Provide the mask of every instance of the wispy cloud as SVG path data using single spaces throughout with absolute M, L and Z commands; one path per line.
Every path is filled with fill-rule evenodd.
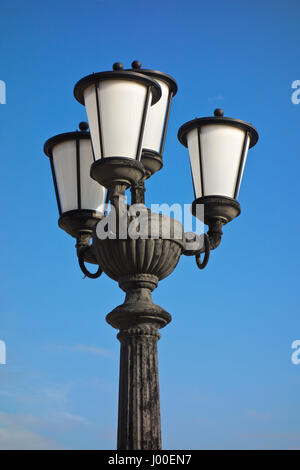
M 41 425 L 41 420 L 32 415 L 11 414 L 0 412 L 0 450 L 48 450 L 63 449 L 55 441 L 44 436 L 37 432 L 34 428 Z
M 49 404 L 52 408 L 56 406 L 65 406 L 68 400 L 68 396 L 71 388 L 71 384 L 48 384 L 46 385 L 39 385 L 23 387 L 16 388 L 15 386 L 11 386 L 7 385 L 6 388 L 0 389 L 0 396 L 10 399 L 14 399 L 18 401 L 23 402 L 45 403 Z
M 253 409 L 245 409 L 245 412 L 246 416 L 250 418 L 255 420 L 262 421 L 269 419 L 270 417 L 267 413 Z
M 91 354 L 103 356 L 107 357 L 111 357 L 112 356 L 112 352 L 109 350 L 100 348 L 96 346 L 90 346 L 79 344 L 78 344 L 74 346 L 72 350 L 75 352 L 85 352 Z
M 248 442 L 258 441 L 266 449 L 298 449 L 300 446 L 300 432 L 271 432 L 262 432 L 242 433 L 238 436 Z
M 0 450 L 38 450 L 61 449 L 64 448 L 54 440 L 44 436 L 45 431 L 53 433 L 58 436 L 62 433 L 91 425 L 91 423 L 85 417 L 65 411 L 57 411 L 41 417 L 38 417 L 32 414 L 15 414 L 5 413 L 0 411 Z
M 51 416 L 51 420 L 55 422 L 57 424 L 62 425 L 69 428 L 70 427 L 77 427 L 86 426 L 91 423 L 84 417 L 79 415 L 73 414 L 67 411 L 61 411 L 55 413 Z
M 112 351 L 92 345 L 77 344 L 73 345 L 61 345 L 56 344 L 52 345 L 48 345 L 47 348 L 53 350 L 58 351 L 62 351 L 80 353 L 87 353 L 89 354 L 112 358 L 114 355 Z
M 43 386 L 38 390 L 36 394 L 36 398 L 38 398 L 43 401 L 50 403 L 52 403 L 52 407 L 54 405 L 64 406 L 67 403 L 69 394 L 71 388 L 71 384 L 63 383 L 65 384 L 54 384 Z

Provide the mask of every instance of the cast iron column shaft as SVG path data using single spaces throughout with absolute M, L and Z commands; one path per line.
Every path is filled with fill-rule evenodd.
M 133 204 L 140 203 L 145 204 L 145 193 L 146 189 L 145 186 L 144 181 L 142 181 L 138 183 L 131 187 L 131 203 Z
M 159 306 L 153 303 L 151 292 L 157 285 L 159 279 L 153 275 L 143 274 L 127 275 L 119 280 L 119 285 L 126 293 L 125 302 L 108 314 L 106 318 L 109 324 L 120 330 L 117 336 L 121 344 L 120 349 L 119 407 L 118 426 L 118 450 L 150 450 L 161 449 L 161 433 L 158 364 L 157 342 L 160 337 L 159 329 L 167 325 L 171 320 L 171 315 Z
M 160 401 L 159 396 L 158 362 L 157 343 L 160 335 L 155 327 L 147 325 L 123 330 L 121 330 L 117 336 L 121 343 L 120 356 L 119 408 L 118 431 L 118 449 L 161 449 Z

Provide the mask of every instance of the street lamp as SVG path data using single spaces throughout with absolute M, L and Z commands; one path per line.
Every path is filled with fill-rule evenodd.
M 58 223 L 60 227 L 73 237 L 76 238 L 76 245 L 78 252 L 84 247 L 88 247 L 94 226 L 97 222 L 103 218 L 104 203 L 105 197 L 105 188 L 94 181 L 90 176 L 90 167 L 93 161 L 91 141 L 87 123 L 81 122 L 79 126 L 80 131 L 70 132 L 57 135 L 47 140 L 44 146 L 44 152 L 49 157 L 57 202 L 60 217 Z M 88 262 L 97 263 L 91 256 Z
M 200 270 L 206 266 L 211 251 L 221 243 L 222 226 L 240 214 L 240 207 L 237 200 L 248 149 L 256 144 L 258 137 L 257 131 L 250 124 L 223 116 L 223 110 L 217 109 L 213 117 L 196 119 L 185 124 L 179 129 L 178 138 L 189 150 L 195 197 L 192 207 L 192 214 L 200 218 L 199 205 L 204 205 L 204 221 L 210 228 L 202 238 L 194 234 L 193 250 L 189 244 L 191 234 L 186 234 L 181 223 L 173 218 L 154 213 L 144 205 L 144 182 L 162 167 L 162 156 L 172 98 L 178 92 L 174 78 L 161 72 L 141 68 L 140 61 L 133 61 L 131 70 L 124 70 L 122 63 L 115 63 L 112 71 L 89 75 L 76 84 L 74 91 L 75 98 L 86 107 L 90 130 L 87 124 L 81 123 L 79 132 L 61 134 L 48 140 L 44 149 L 50 160 L 60 217 L 58 225 L 77 240 L 77 250 L 80 267 L 88 277 L 99 277 L 103 272 L 116 281 L 126 293 L 125 301 L 106 316 L 107 322 L 119 331 L 117 336 L 121 343 L 120 363 L 118 430 L 118 449 L 161 449 L 161 437 L 157 342 L 160 337 L 158 330 L 171 322 L 171 315 L 152 301 L 151 293 L 160 281 L 172 273 L 182 254 L 195 257 Z M 98 264 L 97 273 L 90 273 L 84 262 Z M 131 206 L 125 203 L 125 190 L 131 187 Z M 118 219 L 113 231 L 108 227 L 114 216 Z M 132 236 L 131 225 L 144 228 Z M 108 214 L 105 202 L 110 202 L 111 210 Z M 203 261 L 199 258 L 204 253 Z
M 193 181 L 195 199 L 192 205 L 192 212 L 197 218 L 197 207 L 204 204 L 204 223 L 209 226 L 208 236 L 209 240 L 206 251 L 206 260 L 208 260 L 209 249 L 214 249 L 220 244 L 222 235 L 222 226 L 229 222 L 239 215 L 241 211 L 240 206 L 237 200 L 247 156 L 248 149 L 256 144 L 258 139 L 258 133 L 252 125 L 241 120 L 225 117 L 222 109 L 216 109 L 213 117 L 198 118 L 188 122 L 181 126 L 178 132 L 178 140 L 189 149 L 190 162 Z M 200 268 L 205 267 L 206 262 L 201 263 L 199 255 L 196 256 L 197 263 Z

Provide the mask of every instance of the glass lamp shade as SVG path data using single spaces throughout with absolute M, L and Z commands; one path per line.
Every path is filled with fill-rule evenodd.
M 162 91 L 161 99 L 154 105 L 150 109 L 147 116 L 143 141 L 143 152 L 158 154 L 162 157 L 164 144 L 165 140 L 169 115 L 172 99 L 177 94 L 177 82 L 170 76 L 161 72 L 147 69 L 140 69 L 140 72 L 153 78 L 159 83 Z
M 78 82 L 74 89 L 75 98 L 81 103 L 85 105 L 90 128 L 94 161 L 102 158 L 117 157 L 134 159 L 139 161 L 141 157 L 142 144 L 146 119 L 150 106 L 158 102 L 161 96 L 161 89 L 158 83 L 149 77 L 139 73 L 120 70 L 115 70 L 111 72 L 103 72 L 87 76 Z
M 101 214 L 103 211 L 105 196 L 105 188 L 93 180 L 90 176 L 90 168 L 93 161 L 93 156 L 90 133 L 85 131 L 75 131 L 77 132 L 64 133 L 51 138 L 45 143 L 44 150 L 45 154 L 49 157 L 51 166 L 58 207 L 59 213 L 61 215 L 71 211 L 91 211 Z
M 256 130 L 252 125 L 240 120 L 223 117 L 223 110 L 215 110 L 215 117 L 210 117 L 197 119 L 188 122 L 181 127 L 178 132 L 178 139 L 184 146 L 188 147 L 195 195 L 196 199 L 208 196 L 220 196 L 233 199 L 237 199 L 240 187 L 248 151 L 249 148 L 255 145 L 258 139 L 258 134 Z

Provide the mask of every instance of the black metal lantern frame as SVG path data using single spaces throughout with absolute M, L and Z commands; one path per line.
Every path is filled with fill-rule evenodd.
M 154 79 L 160 80 L 166 83 L 169 89 L 168 93 L 167 104 L 164 117 L 162 133 L 158 152 L 152 149 L 146 148 L 142 148 L 142 153 L 141 160 L 146 169 L 148 173 L 148 177 L 153 174 L 160 170 L 163 166 L 163 153 L 166 137 L 171 105 L 173 97 L 175 96 L 178 90 L 177 84 L 174 78 L 167 74 L 160 71 L 148 69 L 143 69 L 140 61 L 132 61 L 132 70 L 141 73 L 150 77 Z
M 201 127 L 212 124 L 226 124 L 246 131 L 241 153 L 238 173 L 237 175 L 234 193 L 234 199 L 238 198 L 237 197 L 241 182 L 242 172 L 247 154 L 247 145 L 248 137 L 250 137 L 250 141 L 249 148 L 253 147 L 258 142 L 258 131 L 250 124 L 241 120 L 223 116 L 223 110 L 217 109 L 214 116 L 199 118 L 189 121 L 181 126 L 178 132 L 178 140 L 187 148 L 187 133 L 196 128 L 198 132 L 199 161 L 200 167 L 202 198 L 205 197 L 205 185 L 203 179 L 203 169 L 200 140 L 201 142 Z M 196 199 L 195 187 L 194 192 Z
M 161 97 L 161 89 L 159 84 L 154 80 L 148 76 L 132 71 L 124 71 L 122 63 L 115 63 L 113 66 L 113 71 L 109 71 L 91 74 L 83 78 L 75 85 L 74 92 L 74 96 L 81 104 L 85 105 L 84 90 L 91 86 L 95 86 L 95 94 L 97 113 L 97 130 L 99 138 L 100 148 L 100 159 L 96 158 L 96 151 L 92 138 L 94 163 L 91 168 L 91 177 L 104 186 L 109 189 L 110 197 L 117 192 L 122 194 L 126 188 L 136 184 L 144 178 L 145 174 L 145 169 L 141 162 L 142 144 L 148 107 L 152 95 L 151 105 L 155 104 Z M 132 158 L 118 155 L 105 157 L 105 151 L 103 134 L 101 111 L 99 104 L 99 83 L 106 80 L 119 80 L 133 81 L 145 85 L 147 89 L 140 125 L 139 135 L 135 158 Z
M 89 125 L 84 122 L 79 124 L 80 131 L 64 133 L 55 136 L 47 140 L 44 146 L 44 153 L 49 157 L 52 175 L 59 215 L 58 226 L 77 240 L 77 246 L 78 250 L 81 246 L 88 246 L 93 229 L 98 221 L 104 217 L 103 213 L 95 210 L 85 209 L 82 208 L 82 193 L 81 170 L 81 160 L 82 156 L 80 150 L 80 142 L 82 139 L 90 141 L 90 134 L 87 130 Z M 77 209 L 66 211 L 62 211 L 62 205 L 54 163 L 53 149 L 56 145 L 69 141 L 76 141 L 76 183 L 77 205 Z M 94 259 L 90 257 L 89 262 L 96 263 Z
M 97 122 L 100 144 L 100 159 L 105 158 L 111 158 L 109 157 L 104 157 L 104 149 L 103 134 L 101 126 L 101 120 L 98 95 L 99 85 L 100 81 L 115 79 L 134 81 L 142 83 L 147 86 L 147 91 L 141 123 L 138 143 L 135 160 L 140 161 L 141 157 L 141 149 L 147 111 L 148 105 L 150 98 L 150 92 L 152 92 L 152 98 L 151 105 L 155 104 L 161 97 L 161 90 L 159 84 L 154 80 L 141 74 L 132 71 L 114 70 L 115 71 L 110 71 L 95 73 L 87 76 L 78 81 L 74 88 L 74 95 L 77 101 L 83 105 L 85 105 L 84 96 L 84 90 L 91 85 L 94 84 L 97 104 Z M 96 161 L 94 147 L 93 149 L 94 162 Z M 115 63 L 113 67 L 117 67 Z
M 219 108 L 214 111 L 214 116 L 199 118 L 189 121 L 181 126 L 178 132 L 178 140 L 186 147 L 188 147 L 187 140 L 187 134 L 192 130 L 197 129 L 197 133 L 201 184 L 201 197 L 197 197 L 193 177 L 192 177 L 195 200 L 193 201 L 191 209 L 193 215 L 199 217 L 197 211 L 197 206 L 203 204 L 204 206 L 204 222 L 209 228 L 206 236 L 206 240 L 201 251 L 205 253 L 205 259 L 202 266 L 199 256 L 196 258 L 198 266 L 202 269 L 207 263 L 209 255 L 209 251 L 218 247 L 221 241 L 222 235 L 222 227 L 229 222 L 241 214 L 240 204 L 236 201 L 241 183 L 242 175 L 248 148 L 248 138 L 249 140 L 249 148 L 253 147 L 258 141 L 258 132 L 252 125 L 242 120 L 225 117 L 222 109 Z M 235 181 L 233 198 L 222 195 L 205 195 L 205 186 L 201 147 L 201 129 L 203 126 L 217 124 L 228 125 L 245 131 L 245 134 L 240 156 L 237 176 Z M 185 252 L 186 255 L 196 254 L 195 252 Z

